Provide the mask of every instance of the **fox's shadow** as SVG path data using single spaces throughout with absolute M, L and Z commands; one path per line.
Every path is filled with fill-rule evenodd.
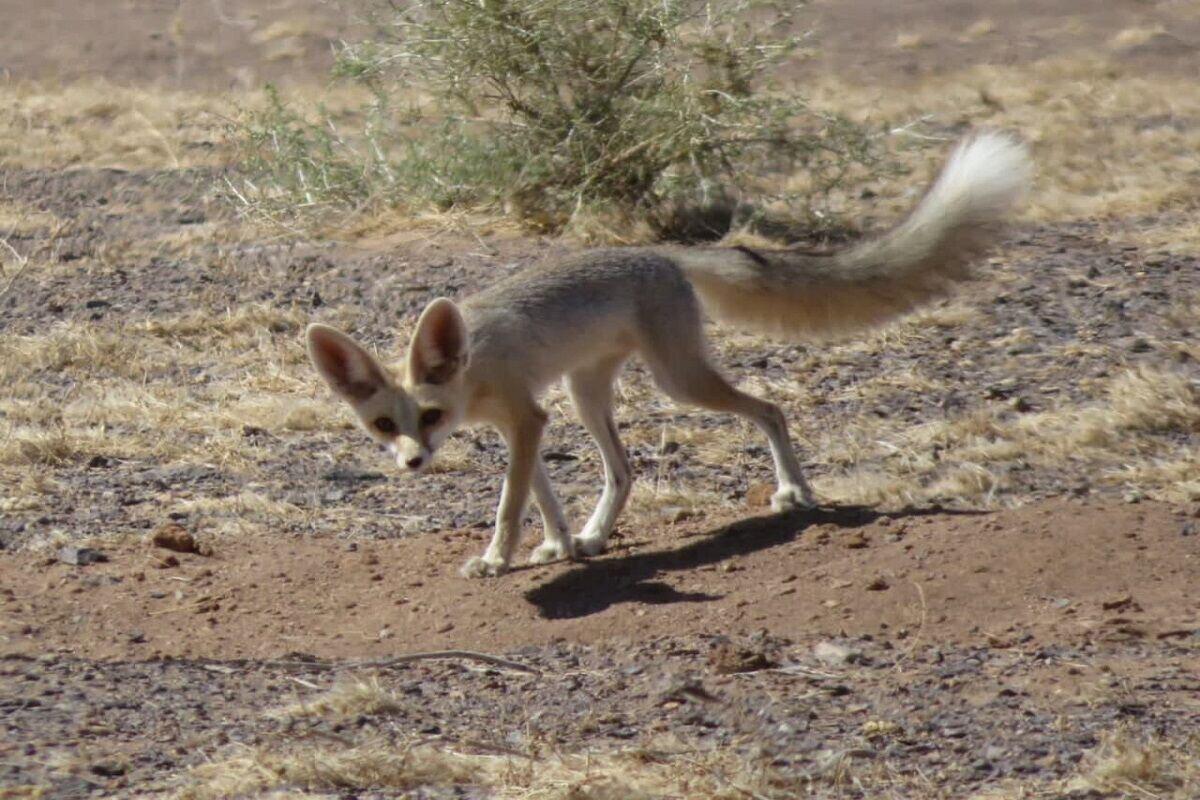
M 673 550 L 612 556 L 583 562 L 526 593 L 526 597 L 546 619 L 568 619 L 588 616 L 620 603 L 637 602 L 652 604 L 683 602 L 700 602 L 719 599 L 719 595 L 681 592 L 654 578 L 664 572 L 687 570 L 724 561 L 728 558 L 774 547 L 796 540 L 811 525 L 830 524 L 849 530 L 867 525 L 884 514 L 866 506 L 818 507 L 820 508 L 744 519 L 717 529 Z M 943 509 L 915 509 L 888 515 L 893 517 L 972 512 L 948 512 Z

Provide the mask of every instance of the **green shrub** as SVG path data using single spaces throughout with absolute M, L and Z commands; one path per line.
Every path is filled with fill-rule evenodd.
M 270 94 L 268 108 L 246 121 L 241 134 L 246 153 L 239 197 L 277 210 L 334 209 L 381 203 L 399 206 L 501 210 L 540 230 L 557 231 L 586 215 L 644 220 L 663 228 L 678 227 L 681 208 L 732 207 L 731 196 L 763 193 L 764 176 L 801 166 L 813 177 L 806 207 L 857 168 L 875 165 L 869 132 L 845 119 L 815 112 L 797 94 L 776 91 L 767 83 L 773 68 L 797 49 L 799 38 L 772 32 L 792 28 L 791 14 L 760 0 L 706 3 L 695 0 L 412 0 L 405 8 L 389 7 L 375 17 L 378 34 L 371 41 L 343 47 L 334 74 L 369 87 L 373 99 L 357 113 L 354 136 L 344 136 L 327 110 L 308 120 Z

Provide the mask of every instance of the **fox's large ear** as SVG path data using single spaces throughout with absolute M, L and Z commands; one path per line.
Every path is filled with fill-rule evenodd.
M 311 360 L 323 378 L 338 395 L 353 403 L 363 402 L 389 383 L 382 368 L 376 359 L 344 333 L 332 327 L 314 323 L 308 326 L 306 334 L 308 352 Z
M 464 320 L 457 306 L 447 298 L 438 298 L 431 302 L 421 314 L 409 348 L 409 376 L 413 383 L 438 384 L 446 383 L 467 366 L 469 351 L 469 337 Z

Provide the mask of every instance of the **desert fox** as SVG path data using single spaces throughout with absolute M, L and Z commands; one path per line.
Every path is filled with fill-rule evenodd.
M 404 362 L 395 376 L 368 352 L 339 330 L 315 323 L 306 329 L 310 359 L 334 392 L 350 404 L 368 434 L 389 449 L 402 470 L 423 472 L 447 437 L 462 424 L 491 424 L 502 434 L 510 455 L 490 546 L 461 569 L 465 576 L 501 575 L 509 568 L 517 544 L 531 488 L 544 523 L 544 541 L 531 553 L 532 564 L 602 553 L 631 489 L 631 469 L 612 416 L 612 384 L 625 361 L 636 352 L 663 391 L 676 400 L 741 415 L 761 429 L 769 441 L 778 483 L 771 507 L 779 511 L 815 503 L 792 446 L 782 411 L 775 405 L 735 389 L 709 364 L 702 329 L 702 307 L 719 320 L 786 337 L 827 336 L 879 324 L 949 291 L 994 239 L 996 228 L 1030 182 L 1031 164 L 1024 146 L 1000 133 L 981 133 L 959 143 L 936 180 L 903 223 L 881 237 L 828 255 L 781 249 L 651 247 L 595 250 L 556 264 L 531 267 L 457 304 L 446 298 L 434 299 L 421 313 Z M 580 532 L 572 536 L 538 451 L 547 416 L 537 402 L 543 389 L 564 375 L 566 387 L 581 420 L 599 447 L 606 479 L 598 504 Z

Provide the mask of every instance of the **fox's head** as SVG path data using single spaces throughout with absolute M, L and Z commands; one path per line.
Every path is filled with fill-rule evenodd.
M 430 303 L 422 313 L 411 341 L 402 377 L 397 381 L 379 361 L 340 330 L 320 324 L 309 324 L 306 334 L 309 357 L 334 392 L 350 404 L 367 434 L 388 448 L 400 468 L 416 474 L 427 468 L 440 445 L 460 425 L 467 407 L 462 385 L 469 352 L 469 335 L 458 308 L 447 298 L 439 298 Z

